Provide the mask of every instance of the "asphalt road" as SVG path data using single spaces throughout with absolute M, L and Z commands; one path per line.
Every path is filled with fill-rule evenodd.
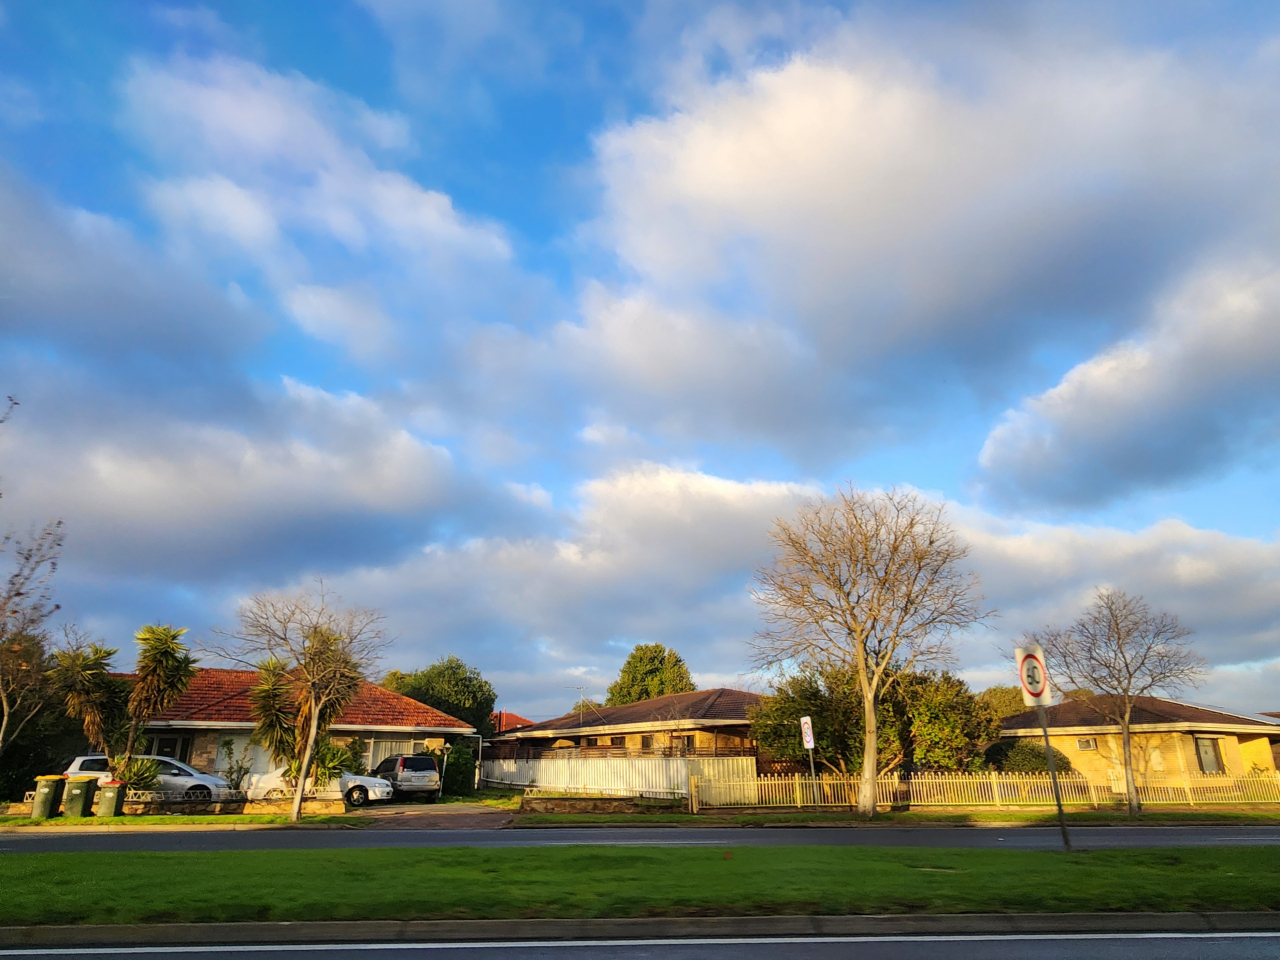
M 790 960 L 1004 960 L 1224 960 L 1259 960 L 1280 957 L 1280 934 L 1188 934 L 1106 935 L 795 938 L 751 940 L 660 940 L 469 944 L 384 944 L 241 947 L 56 949 L 0 952 L 0 957 L 88 956 L 115 957 L 177 957 L 210 960 L 313 960 L 317 954 L 327 960 L 374 956 L 381 960 L 423 960 L 428 957 L 455 960 L 704 960 L 771 960 L 784 956 Z
M 1043 850 L 1061 849 L 1057 828 L 862 827 L 858 828 L 735 828 L 594 827 L 580 828 L 477 830 L 318 830 L 314 829 L 75 834 L 13 832 L 0 834 L 0 853 L 107 851 L 183 851 L 456 847 L 512 847 L 578 845 L 709 846 L 788 846 L 805 845 L 960 848 Z M 1280 827 L 1205 826 L 1193 827 L 1073 827 L 1073 845 L 1078 849 L 1199 846 L 1280 845 Z

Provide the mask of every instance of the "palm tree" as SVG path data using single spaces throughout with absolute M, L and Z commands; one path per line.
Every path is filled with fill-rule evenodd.
M 110 754 L 109 745 L 118 725 L 123 707 L 121 686 L 111 674 L 111 659 L 118 651 L 93 643 L 55 652 L 56 665 L 51 672 L 54 683 L 63 694 L 67 716 L 82 721 L 85 735 L 92 746 L 104 754 Z
M 196 672 L 195 659 L 179 639 L 187 632 L 186 628 L 175 628 L 171 625 L 145 625 L 134 636 L 140 647 L 137 661 L 136 678 L 128 700 L 130 722 L 123 763 L 127 764 L 132 757 L 138 731 L 153 717 L 171 706 L 187 689 Z

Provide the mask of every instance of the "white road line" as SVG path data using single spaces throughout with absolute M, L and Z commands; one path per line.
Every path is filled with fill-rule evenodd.
M 72 946 L 42 949 L 0 950 L 0 957 L 45 956 L 65 956 L 69 953 L 99 955 L 189 953 L 234 953 L 361 950 L 434 950 L 643 946 L 844 943 L 903 943 L 1028 941 L 1234 939 L 1280 939 L 1280 932 L 1124 932 L 1111 933 L 924 935 L 751 937 L 721 938 L 665 938 L 594 940 L 438 942 L 297 944 L 86 947 Z

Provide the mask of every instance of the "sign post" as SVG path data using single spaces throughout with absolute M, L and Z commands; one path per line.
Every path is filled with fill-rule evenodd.
M 803 743 L 809 754 L 811 773 L 811 777 L 816 780 L 816 774 L 814 765 L 813 752 L 815 746 L 815 742 L 811 718 L 808 716 L 803 716 L 800 721 Z
M 1020 684 L 1025 706 L 1036 706 L 1043 734 L 1047 763 L 1057 810 L 1064 849 L 1070 853 L 1071 847 L 1057 776 L 1055 760 L 1048 733 L 1045 706 L 1052 703 L 1043 649 L 1039 645 L 1029 644 L 1015 649 L 1015 658 L 1017 662 Z

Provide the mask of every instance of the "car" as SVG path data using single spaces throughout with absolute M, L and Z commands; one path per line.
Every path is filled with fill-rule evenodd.
M 372 772 L 374 776 L 381 777 L 390 783 L 395 794 L 400 795 L 422 795 L 429 802 L 435 802 L 441 796 L 441 781 L 435 757 L 420 755 L 393 755 L 382 760 Z
M 138 755 L 134 759 L 156 760 L 159 765 L 159 781 L 156 791 L 170 794 L 181 794 L 186 800 L 225 800 L 231 792 L 227 781 L 215 776 L 202 773 L 187 765 L 171 758 L 158 756 Z M 68 777 L 94 775 L 100 782 L 112 779 L 107 757 L 98 755 L 75 758 L 65 772 Z
M 339 776 L 331 781 L 315 795 L 317 799 L 342 799 L 352 807 L 363 807 L 371 801 L 390 799 L 393 795 L 392 785 L 385 780 L 376 777 L 359 775 L 343 770 Z M 251 776 L 245 795 L 252 800 L 284 798 L 293 796 L 293 787 L 288 781 L 286 767 L 280 767 L 265 774 Z

